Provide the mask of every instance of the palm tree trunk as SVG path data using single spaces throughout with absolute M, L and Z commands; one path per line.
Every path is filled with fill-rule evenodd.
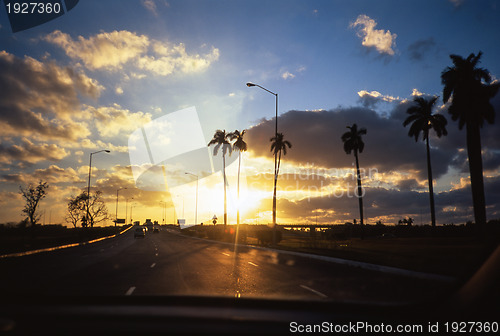
M 478 123 L 470 121 L 466 123 L 467 148 L 468 154 L 471 183 L 472 197 L 473 202 L 475 223 L 481 228 L 485 226 L 486 222 L 485 198 L 484 191 L 483 173 L 481 149 L 480 128 Z
M 429 192 L 430 201 L 431 217 L 431 221 L 432 227 L 435 227 L 436 223 L 435 216 L 435 205 L 434 201 L 433 182 L 431 164 L 430 152 L 429 137 L 428 132 L 427 135 L 426 139 L 427 159 L 428 180 Z
M 237 248 L 239 236 L 240 215 L 240 176 L 241 156 L 241 151 L 239 151 L 239 156 L 238 171 L 237 190 L 237 224 L 235 238 L 235 242 L 234 240 L 235 245 L 234 252 L 237 253 Z
M 356 149 L 354 152 L 356 163 L 357 175 L 358 195 L 359 206 L 360 216 L 360 223 L 363 227 L 364 222 L 363 219 L 363 209 L 362 192 L 361 181 L 360 170 L 359 166 L 358 153 Z
M 277 178 L 277 173 L 278 175 L 277 168 L 277 154 L 275 153 L 274 172 L 274 180 L 273 199 L 273 205 L 272 214 L 273 228 L 276 224 L 276 196 Z
M 279 152 L 279 157 L 276 164 L 275 173 L 274 187 L 273 198 L 273 245 L 276 245 L 276 229 L 277 225 L 276 220 L 276 201 L 277 181 L 279 173 L 279 172 L 281 157 L 281 149 Z
M 241 157 L 241 152 L 240 150 L 239 155 L 238 172 L 237 191 L 237 205 L 238 203 L 237 212 L 237 227 L 239 227 L 240 221 L 240 175 Z
M 228 225 L 227 224 L 227 209 L 226 192 L 226 183 L 225 164 L 225 156 L 223 152 L 223 172 L 224 190 L 224 226 Z

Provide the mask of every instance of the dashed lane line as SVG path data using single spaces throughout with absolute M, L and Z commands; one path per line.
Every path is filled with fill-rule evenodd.
M 156 263 L 153 263 L 153 265 L 152 263 L 150 267 L 153 268 L 156 266 Z
M 136 287 L 133 286 L 129 288 L 125 294 L 127 296 L 129 296 L 135 291 Z
M 309 291 L 323 298 L 327 298 L 328 297 L 324 294 L 307 286 L 303 285 L 300 285 L 300 287 Z
M 258 267 L 258 265 L 254 263 L 249 261 L 248 264 L 252 265 L 253 266 Z

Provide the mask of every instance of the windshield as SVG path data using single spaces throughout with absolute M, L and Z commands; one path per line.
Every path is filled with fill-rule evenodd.
M 210 296 L 384 303 L 420 302 L 448 296 L 468 280 L 498 244 L 500 209 L 500 128 L 494 117 L 499 110 L 499 1 L 178 1 L 174 0 L 108 1 L 74 0 L 37 3 L 2 1 L 0 12 L 0 295 L 113 296 Z

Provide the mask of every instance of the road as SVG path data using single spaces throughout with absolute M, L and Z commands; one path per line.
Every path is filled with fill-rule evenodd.
M 158 233 L 147 233 L 145 239 L 134 239 L 132 229 L 117 237 L 92 244 L 22 257 L 0 259 L 0 295 L 70 295 L 85 296 L 120 295 L 199 295 L 241 297 L 253 297 L 355 301 L 401 302 L 431 298 L 450 291 L 449 285 L 367 270 L 281 253 L 274 250 L 258 249 L 240 246 L 236 253 L 231 245 L 182 236 L 178 233 L 163 229 Z

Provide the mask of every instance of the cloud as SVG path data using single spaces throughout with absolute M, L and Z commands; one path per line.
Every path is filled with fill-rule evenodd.
M 410 59 L 418 61 L 421 61 L 428 52 L 434 47 L 435 47 L 436 43 L 434 40 L 434 38 L 430 37 L 431 38 L 418 40 L 410 45 L 408 48 L 409 55 Z
M 357 93 L 360 98 L 359 101 L 364 107 L 370 108 L 374 108 L 380 101 L 392 103 L 390 102 L 397 102 L 402 100 L 401 98 L 397 97 L 393 97 L 389 95 L 383 95 L 379 92 L 377 91 L 373 91 L 369 92 L 365 90 L 362 90 L 358 92 Z
M 399 219 L 409 216 L 415 218 L 415 224 L 430 224 L 429 196 L 427 192 L 418 191 L 407 189 L 390 189 L 379 187 L 373 188 L 365 187 L 364 206 L 365 222 L 374 225 L 376 220 L 383 218 L 384 224 L 396 224 Z M 292 200 L 285 198 L 279 198 L 277 203 L 278 221 L 282 223 L 291 222 L 314 222 L 317 213 L 319 218 L 318 222 L 331 223 L 338 223 L 351 222 L 355 218 L 360 218 L 357 198 L 346 195 L 327 195 L 313 196 L 297 200 Z M 436 216 L 438 224 L 463 223 L 469 220 L 473 220 L 473 213 L 470 184 L 465 184 L 459 188 L 435 194 Z M 500 218 L 500 176 L 485 179 L 485 190 L 487 206 L 487 215 L 488 219 Z M 270 208 L 270 199 L 265 199 L 260 208 Z
M 360 155 L 360 163 L 365 169 L 376 168 L 381 173 L 401 170 L 418 172 L 416 178 L 421 181 L 426 179 L 425 147 L 423 142 L 416 142 L 407 136 L 408 129 L 401 126 L 410 102 L 405 102 L 397 105 L 389 117 L 384 117 L 369 109 L 360 107 L 340 108 L 328 111 L 311 112 L 305 111 L 290 111 L 283 114 L 279 117 L 279 129 L 294 146 L 283 159 L 284 162 L 292 162 L 297 165 L 312 165 L 328 168 L 353 168 L 354 156 L 345 154 L 340 136 L 347 130 L 346 126 L 355 123 L 360 127 L 367 127 L 368 133 L 364 136 L 365 150 Z M 274 120 L 267 120 L 258 125 L 248 129 L 247 137 L 250 151 L 256 156 L 272 158 L 270 150 L 270 142 L 261 139 L 269 139 L 274 131 Z M 456 151 L 448 149 L 444 150 L 440 147 L 440 142 L 434 140 L 431 152 L 432 157 L 440 159 L 433 162 L 433 170 L 435 179 L 446 173 Z
M 365 214 L 373 224 L 378 218 L 390 224 L 408 215 L 416 218 L 418 223 L 430 223 L 425 147 L 422 141 L 416 142 L 407 135 L 409 129 L 402 126 L 408 108 L 413 102 L 409 99 L 399 100 L 370 92 L 366 96 L 383 101 L 394 101 L 393 110 L 383 116 L 370 109 L 362 107 L 339 108 L 327 111 L 289 111 L 280 115 L 278 127 L 293 146 L 283 158 L 278 185 L 278 218 L 283 222 L 313 221 L 317 213 L 320 222 L 341 223 L 359 217 L 356 199 L 352 197 L 356 188 L 353 155 L 345 155 L 340 137 L 346 130 L 345 126 L 356 122 L 359 127 L 366 127 L 368 131 L 364 137 L 365 149 L 359 156 L 361 167 L 368 176 L 362 178 L 365 189 Z M 440 138 L 431 135 L 431 154 L 434 179 L 438 180 L 438 190 L 435 194 L 438 223 L 464 223 L 473 216 L 465 141 L 465 132 L 459 131 L 455 122 L 448 125 L 448 136 Z M 274 120 L 270 119 L 250 128 L 247 133 L 248 155 L 252 167 L 260 166 L 261 174 L 247 175 L 250 185 L 261 190 L 272 190 L 272 155 L 268 139 L 274 134 Z M 485 192 L 488 205 L 488 218 L 498 218 L 500 214 L 500 141 L 497 136 L 500 131 L 500 126 L 495 124 L 482 127 L 483 151 L 483 161 L 485 172 Z M 458 169 L 464 178 L 457 185 L 449 181 L 448 173 L 450 168 Z M 446 107 L 441 107 L 436 111 L 447 116 Z M 411 95 L 423 95 L 416 88 Z M 497 108 L 498 102 L 495 97 L 491 103 Z M 265 174 L 261 171 L 266 167 L 270 168 Z M 368 169 L 374 169 L 372 175 Z
M 5 144 L 0 142 L 0 161 L 4 163 L 11 163 L 14 161 L 26 162 L 32 164 L 42 161 L 58 161 L 68 156 L 69 152 L 62 148 L 54 144 L 35 144 L 24 137 L 21 144 L 17 144 L 6 146 Z
M 148 10 L 152 13 L 154 14 L 152 15 L 158 16 L 156 4 L 153 0 L 142 0 L 142 5 Z
M 395 42 L 397 35 L 391 33 L 388 29 L 387 31 L 374 29 L 377 24 L 374 20 L 369 17 L 365 15 L 359 15 L 355 21 L 348 26 L 351 28 L 355 28 L 359 26 L 357 33 L 358 37 L 362 38 L 362 45 L 368 48 L 374 48 L 381 54 L 385 54 L 391 56 L 395 54 L 393 47 L 395 47 Z
M 306 67 L 304 66 L 300 66 L 295 69 L 294 73 L 282 68 L 280 71 L 281 75 L 279 76 L 285 80 L 291 79 L 295 78 L 297 73 L 299 74 L 305 71 L 306 69 Z
M 135 72 L 143 70 L 156 75 L 165 76 L 175 73 L 189 73 L 202 71 L 208 68 L 212 62 L 217 61 L 220 53 L 218 48 L 213 47 L 205 54 L 190 54 L 183 43 L 175 44 L 153 40 L 146 36 L 124 30 L 120 31 L 103 32 L 87 38 L 80 36 L 75 40 L 68 34 L 57 30 L 44 37 L 45 40 L 62 48 L 69 57 L 75 60 L 81 60 L 90 70 L 105 70 L 114 71 L 123 70 L 124 65 L 130 66 L 132 70 L 131 75 L 140 78 L 146 75 Z
M 32 183 L 41 180 L 48 182 L 49 184 L 60 183 L 85 183 L 85 178 L 80 177 L 78 173 L 72 168 L 61 168 L 56 165 L 52 165 L 45 169 L 37 169 L 32 173 L 28 174 L 26 173 L 22 173 L 2 175 L 1 178 L 3 182 L 28 183 Z
M 289 72 L 290 71 L 286 71 L 282 73 L 281 77 L 286 80 L 287 79 L 291 79 L 295 78 L 295 75 Z
M 142 0 L 142 5 L 155 16 L 158 16 L 158 8 L 157 3 L 159 3 L 163 4 L 164 7 L 169 7 L 170 5 L 167 1 L 163 0 L 157 1 L 159 0 Z
M 135 58 L 146 51 L 150 43 L 149 38 L 144 35 L 140 35 L 127 31 L 102 32 L 87 39 L 80 35 L 77 40 L 73 40 L 69 34 L 57 30 L 44 37 L 45 40 L 58 46 L 64 49 L 67 55 L 72 58 L 81 60 L 90 69 L 98 69 L 102 68 L 109 69 L 117 69 L 122 65 Z
M 156 46 L 157 53 L 161 56 L 151 56 L 145 55 L 137 59 L 137 66 L 139 69 L 146 70 L 156 75 L 167 76 L 175 72 L 190 73 L 202 71 L 208 68 L 212 62 L 218 60 L 219 56 L 219 49 L 212 47 L 210 52 L 204 55 L 195 54 L 190 56 L 186 51 L 183 43 L 168 49 L 165 44 L 161 44 L 161 47 Z
M 67 143 L 65 147 L 67 148 L 88 149 L 107 149 L 113 152 L 117 152 L 124 153 L 128 152 L 128 146 L 124 146 L 114 145 L 113 143 L 105 142 L 101 140 L 93 141 L 87 138 L 73 143 Z M 74 154 L 77 155 L 78 152 Z
M 131 132 L 140 126 L 151 121 L 151 114 L 148 113 L 138 112 L 133 113 L 127 109 L 123 109 L 120 105 L 114 103 L 114 105 L 106 107 L 105 106 L 96 108 L 94 107 L 88 107 L 88 111 L 92 116 L 99 134 L 104 137 L 112 137 L 121 134 L 123 135 L 123 132 Z
M 68 67 L 61 67 L 52 62 L 42 62 L 27 56 L 23 59 L 17 57 L 4 51 L 0 51 L 0 86 L 2 90 L 0 97 L 0 126 L 2 130 L 2 136 L 35 136 L 41 139 L 65 139 L 74 140 L 87 136 L 89 132 L 85 123 L 73 121 L 83 116 L 80 107 L 79 96 L 95 99 L 99 96 L 102 89 L 98 82 Z

